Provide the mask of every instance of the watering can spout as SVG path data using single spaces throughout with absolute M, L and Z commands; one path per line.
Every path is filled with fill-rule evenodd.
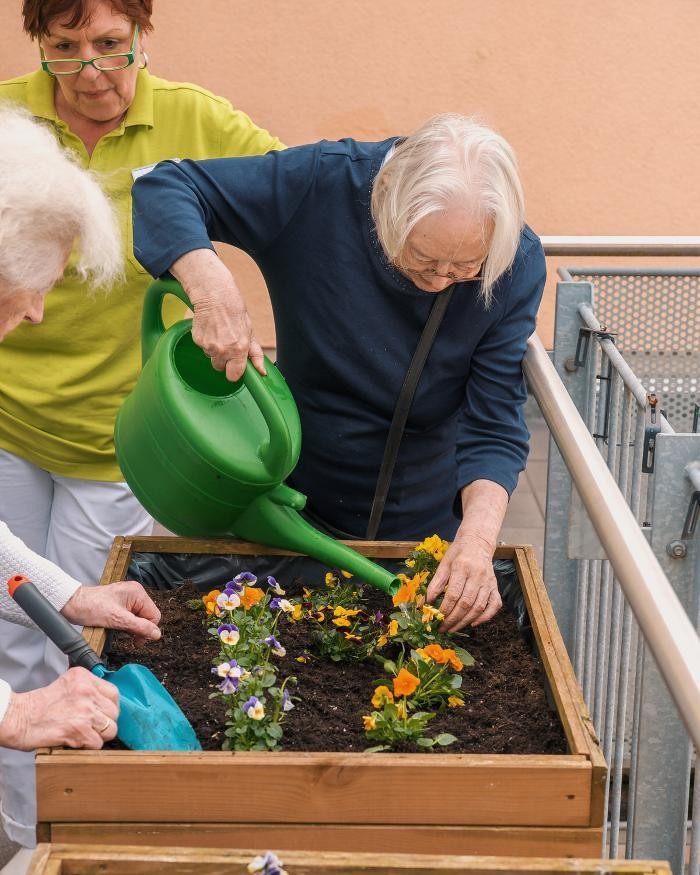
M 251 541 L 291 550 L 310 556 L 332 567 L 344 570 L 388 594 L 395 594 L 400 583 L 394 574 L 342 543 L 324 534 L 307 523 L 299 513 L 306 504 L 306 496 L 281 483 L 276 488 L 252 501 L 245 511 L 234 522 L 235 536 Z

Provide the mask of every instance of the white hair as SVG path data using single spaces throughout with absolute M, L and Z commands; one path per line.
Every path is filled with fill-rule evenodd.
M 79 166 L 66 150 L 62 148 L 48 126 L 35 120 L 26 111 L 6 102 L 0 102 L 0 278 L 12 287 L 28 291 L 44 291 L 52 285 L 76 239 L 79 243 L 79 254 L 74 269 L 82 280 L 89 281 L 95 287 L 108 287 L 122 277 L 123 259 L 120 235 L 112 206 L 93 176 Z
M 511 147 L 499 134 L 473 119 L 454 114 L 442 114 L 434 117 L 399 144 L 380 170 L 373 185 L 371 207 L 379 241 L 390 261 L 399 261 L 409 235 L 416 224 L 426 217 L 455 207 L 466 211 L 481 223 L 484 238 L 492 230 L 488 254 L 482 268 L 480 294 L 485 305 L 490 306 L 494 284 L 511 265 L 516 254 L 524 221 L 524 198 L 515 156 Z

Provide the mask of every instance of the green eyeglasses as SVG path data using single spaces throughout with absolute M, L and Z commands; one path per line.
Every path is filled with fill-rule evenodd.
M 74 59 L 45 59 L 44 50 L 40 46 L 41 58 L 41 66 L 44 71 L 52 75 L 73 75 L 81 72 L 86 65 L 91 65 L 100 71 L 112 71 L 126 68 L 135 62 L 136 45 L 139 28 L 138 24 L 135 24 L 132 42 L 129 52 L 103 55 L 88 60 Z

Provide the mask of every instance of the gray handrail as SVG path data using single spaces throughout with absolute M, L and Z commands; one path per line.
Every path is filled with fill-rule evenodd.
M 700 639 L 634 517 L 577 409 L 549 358 L 538 336 L 534 333 L 529 340 L 523 366 L 530 386 L 570 473 L 585 507 L 648 645 L 696 748 L 700 750 Z
M 673 236 L 659 236 L 549 235 L 542 235 L 540 238 L 546 255 L 551 256 L 700 256 L 700 236 L 679 235 Z

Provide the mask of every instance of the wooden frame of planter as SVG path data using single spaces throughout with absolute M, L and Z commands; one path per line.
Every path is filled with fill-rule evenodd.
M 43 750 L 36 757 L 39 841 L 209 847 L 261 847 L 279 850 L 347 851 L 377 853 L 504 854 L 512 856 L 599 857 L 601 853 L 606 765 L 555 620 L 532 548 L 518 545 L 498 547 L 495 558 L 514 560 L 537 646 L 570 749 L 566 755 L 394 754 L 279 752 L 207 752 L 199 753 Z M 132 554 L 142 552 L 260 555 L 294 555 L 285 551 L 244 542 L 158 537 L 116 537 L 100 583 L 125 579 Z M 415 544 L 403 542 L 347 542 L 357 550 L 373 558 L 404 558 Z M 98 652 L 104 647 L 105 631 L 85 629 L 85 637 Z
M 290 875 L 319 875 L 324 872 L 339 875 L 357 875 L 362 872 L 378 875 L 433 875 L 447 871 L 486 875 L 511 875 L 515 873 L 547 875 L 652 875 L 672 875 L 667 863 L 652 861 L 515 858 L 511 857 L 435 856 L 407 854 L 379 854 L 289 851 L 283 854 L 282 861 Z M 71 844 L 40 844 L 33 857 L 27 875 L 149 875 L 157 873 L 180 873 L 192 875 L 248 875 L 247 864 L 260 852 L 239 850 L 110 846 Z

